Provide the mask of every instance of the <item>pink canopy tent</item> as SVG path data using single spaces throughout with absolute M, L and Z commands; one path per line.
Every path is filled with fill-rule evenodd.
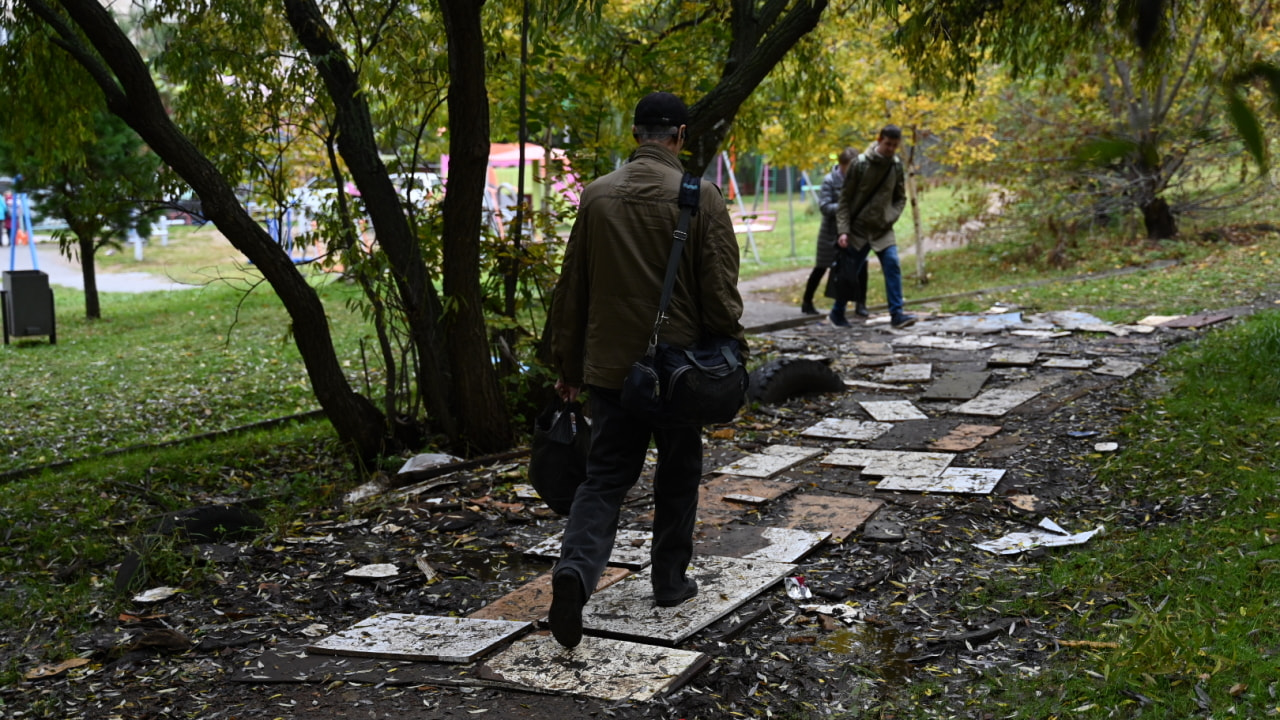
M 581 184 L 573 173 L 568 170 L 568 161 L 563 150 L 551 149 L 549 162 L 558 162 L 565 166 L 566 172 L 563 177 L 552 184 L 550 191 L 561 194 L 571 205 L 578 205 Z M 492 191 L 498 184 L 493 168 L 506 167 L 516 167 L 519 163 L 519 145 L 515 143 L 491 143 L 489 158 L 489 183 Z M 525 163 L 548 163 L 548 151 L 540 145 L 529 143 L 525 145 Z M 447 180 L 449 160 L 448 154 L 441 156 L 441 175 Z

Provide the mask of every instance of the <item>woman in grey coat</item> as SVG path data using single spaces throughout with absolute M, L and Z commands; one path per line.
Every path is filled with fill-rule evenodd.
M 858 153 L 852 147 L 846 147 L 837 157 L 838 164 L 825 178 L 819 192 L 819 207 L 823 217 L 817 238 L 817 249 L 815 266 L 808 279 L 802 305 L 802 313 L 810 315 L 820 314 L 813 304 L 814 295 L 823 278 L 836 259 L 836 243 L 837 231 L 836 214 L 839 204 L 846 172 Z M 865 305 L 858 305 L 855 309 L 855 314 L 866 315 Z M 865 287 L 865 264 L 859 278 Z

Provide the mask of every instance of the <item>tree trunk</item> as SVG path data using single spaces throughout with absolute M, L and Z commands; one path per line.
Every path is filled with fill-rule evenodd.
M 95 240 L 91 237 L 77 237 L 79 250 L 84 288 L 86 319 L 101 319 L 101 314 L 98 289 L 96 283 L 96 268 L 95 264 L 96 246 Z
M 286 15 L 295 35 L 308 52 L 335 105 L 338 148 L 361 195 L 380 244 L 391 263 L 393 279 L 419 359 L 417 384 L 426 401 L 430 418 L 448 437 L 455 450 L 460 450 L 462 430 L 454 413 L 456 385 L 452 379 L 445 347 L 446 343 L 437 319 L 443 315 L 443 305 L 429 277 L 419 244 L 380 156 L 365 92 L 344 51 L 314 0 L 284 0 Z
M 1158 240 L 1174 238 L 1177 234 L 1176 220 L 1167 201 L 1160 197 L 1156 197 L 1141 207 L 1143 215 L 1145 228 L 1149 239 Z
M 905 164 L 906 177 L 905 182 L 905 187 L 909 200 L 912 214 L 916 260 L 917 281 L 920 286 L 927 285 L 927 277 L 925 265 L 925 248 L 922 234 L 921 221 L 918 199 L 918 190 L 915 166 L 915 155 L 918 144 L 918 134 L 916 126 L 911 126 L 911 144 Z
M 460 404 L 459 411 L 466 444 L 476 452 L 490 453 L 509 447 L 512 441 L 511 423 L 494 368 L 486 334 L 480 286 L 480 236 L 489 147 L 489 114 L 485 75 L 484 39 L 481 18 L 482 3 L 474 0 L 439 0 L 447 37 L 450 75 L 448 110 L 450 121 L 450 174 L 443 204 L 443 246 L 444 294 L 454 301 L 445 321 L 449 353 Z
M 106 8 L 96 0 L 60 0 L 66 13 L 97 51 L 96 57 L 50 8 L 39 0 L 23 0 L 60 35 L 62 45 L 87 70 L 105 93 L 108 109 L 126 122 L 200 197 L 205 216 L 258 267 L 282 301 L 292 320 L 292 334 L 304 362 L 316 397 L 339 436 L 362 460 L 372 460 L 382 452 L 387 426 L 384 416 L 366 399 L 353 391 L 338 361 L 322 302 L 285 252 L 240 204 L 229 182 L 171 121 L 145 62 Z
M 770 0 L 762 4 L 754 0 L 734 0 L 729 18 L 733 37 L 728 57 L 719 83 L 690 107 L 689 140 L 686 146 L 691 155 L 685 164 L 688 172 L 702 175 L 715 159 L 719 148 L 729 133 L 739 108 L 779 61 L 808 33 L 814 29 L 828 4 L 827 0 L 800 0 L 784 13 L 785 0 Z

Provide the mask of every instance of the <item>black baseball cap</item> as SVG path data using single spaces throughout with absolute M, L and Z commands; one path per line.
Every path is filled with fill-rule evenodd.
M 688 124 L 688 111 L 683 101 L 674 94 L 667 92 L 655 92 L 646 96 L 637 104 L 634 117 L 634 126 L 661 126 L 676 127 Z

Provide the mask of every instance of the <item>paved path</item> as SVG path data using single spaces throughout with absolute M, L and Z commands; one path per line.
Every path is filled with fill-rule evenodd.
M 99 292 L 112 292 L 135 293 L 191 289 L 199 286 L 175 282 L 165 277 L 142 272 L 104 272 L 99 269 L 96 278 Z M 37 243 L 38 269 L 48 274 L 51 285 L 84 290 L 84 285 L 81 264 L 77 261 L 69 260 L 60 253 L 55 243 Z M 32 270 L 29 246 L 17 246 L 15 255 L 14 270 Z M 10 247 L 0 248 L 0 262 L 5 270 L 9 269 Z

